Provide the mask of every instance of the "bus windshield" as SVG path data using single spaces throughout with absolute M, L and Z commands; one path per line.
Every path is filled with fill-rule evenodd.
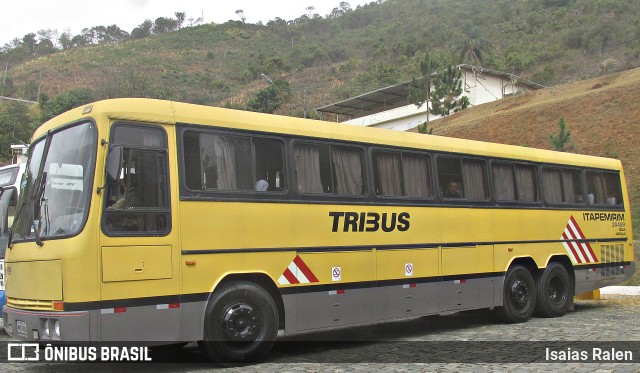
M 33 143 L 30 149 L 30 154 L 22 184 L 14 227 L 13 242 L 35 239 L 41 245 L 41 240 L 57 237 L 67 237 L 77 234 L 84 224 L 87 214 L 93 171 L 93 162 L 95 151 L 95 127 L 93 123 L 85 122 L 49 134 Z

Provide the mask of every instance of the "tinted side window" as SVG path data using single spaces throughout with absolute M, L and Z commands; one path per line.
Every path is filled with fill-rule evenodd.
M 333 193 L 343 195 L 361 195 L 365 193 L 363 153 L 361 149 L 341 146 L 297 143 L 294 147 L 294 164 L 296 175 L 297 191 L 302 194 L 311 193 Z
M 373 152 L 373 162 L 376 194 L 380 196 L 406 197 L 413 198 L 421 198 L 423 199 L 432 197 L 432 191 L 430 179 L 430 172 L 429 157 L 422 155 L 406 153 Z
M 542 186 L 544 193 L 544 198 L 547 203 L 556 204 L 579 204 L 584 203 L 584 194 L 582 190 L 581 172 L 579 170 L 569 169 L 551 168 L 545 167 L 542 171 Z
M 244 191 L 266 192 L 271 191 L 281 191 L 285 189 L 284 166 L 284 147 L 281 141 L 273 139 L 246 137 L 191 131 L 186 131 L 183 136 L 185 167 L 185 176 L 187 187 L 193 190 Z
M 494 194 L 495 199 L 499 201 L 516 201 L 516 190 L 513 165 L 507 164 L 501 164 L 495 163 L 491 165 Z
M 538 201 L 538 186 L 537 167 L 526 165 L 515 165 L 516 192 L 518 201 L 527 202 L 534 202 Z
M 480 160 L 442 157 L 438 159 L 438 173 L 441 195 L 444 198 L 460 199 L 475 200 L 479 201 L 487 199 L 487 195 L 485 162 Z
M 377 152 L 373 154 L 375 186 L 376 195 L 385 196 L 403 196 L 404 192 L 401 161 L 401 157 L 399 153 L 388 153 Z
M 427 156 L 412 154 L 402 154 L 402 166 L 405 191 L 405 196 L 413 198 L 431 198 L 433 195 L 433 190 L 430 175 L 430 162 Z
M 620 179 L 618 174 L 604 172 L 588 171 L 586 172 L 587 188 L 587 200 L 589 204 L 600 205 L 622 205 Z
M 492 163 L 492 176 L 495 200 L 503 201 L 535 202 L 538 200 L 537 193 L 537 171 L 534 166 L 526 165 L 520 165 L 501 163 Z

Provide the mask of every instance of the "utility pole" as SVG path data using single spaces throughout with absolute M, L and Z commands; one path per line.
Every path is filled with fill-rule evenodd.
M 304 117 L 306 120 L 307 116 L 307 111 L 306 94 L 306 85 L 303 90 L 303 105 Z
M 0 92 L 0 96 L 4 96 L 4 89 L 6 84 L 6 80 L 8 68 L 8 62 L 6 62 L 4 75 L 2 89 Z

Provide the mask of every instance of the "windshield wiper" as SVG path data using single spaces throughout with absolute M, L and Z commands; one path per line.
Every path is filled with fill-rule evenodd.
M 39 183 L 36 189 L 36 191 L 32 213 L 32 228 L 34 231 L 34 237 L 37 244 L 42 247 L 43 243 L 40 236 L 40 229 L 42 226 L 42 221 L 43 215 L 42 206 L 46 183 L 47 176 L 47 172 L 43 172 Z M 39 214 L 38 219 L 38 225 L 36 228 L 36 206 L 38 209 Z

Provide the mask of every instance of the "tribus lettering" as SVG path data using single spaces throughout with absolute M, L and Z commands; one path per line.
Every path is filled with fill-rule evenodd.
M 410 226 L 409 220 L 410 216 L 408 212 L 394 213 L 390 213 L 360 212 L 329 212 L 329 216 L 333 218 L 332 227 L 332 232 L 338 232 L 339 227 L 342 227 L 342 232 L 376 232 L 381 229 L 385 232 L 391 232 L 395 230 L 402 232 L 407 231 Z

